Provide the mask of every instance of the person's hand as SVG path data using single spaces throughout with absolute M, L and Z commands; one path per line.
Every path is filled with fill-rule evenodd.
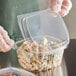
M 5 52 L 9 51 L 12 47 L 14 43 L 14 41 L 13 40 L 9 38 L 7 31 L 5 30 L 4 29 L 1 25 L 0 28 L 0 52 Z
M 71 0 L 50 0 L 50 7 L 52 11 L 60 15 L 60 16 L 64 16 L 68 14 L 72 7 L 72 3 Z

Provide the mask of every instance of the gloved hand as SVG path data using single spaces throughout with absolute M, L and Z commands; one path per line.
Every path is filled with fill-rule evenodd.
M 68 14 L 72 7 L 72 3 L 71 0 L 50 0 L 50 7 L 52 11 L 60 15 L 60 16 L 64 16 Z
M 1 25 L 0 28 L 0 51 L 2 52 L 6 52 L 10 50 L 14 44 L 14 41 L 13 40 L 9 38 L 7 31 L 5 30 L 4 29 Z

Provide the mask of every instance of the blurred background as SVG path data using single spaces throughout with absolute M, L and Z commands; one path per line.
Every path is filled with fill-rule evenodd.
M 64 17 L 64 20 L 68 28 L 70 35 L 71 39 L 76 39 L 76 15 L 75 17 L 76 11 L 76 1 L 74 0 L 72 0 L 72 4 L 73 4 L 72 8 L 70 12 L 67 16 Z

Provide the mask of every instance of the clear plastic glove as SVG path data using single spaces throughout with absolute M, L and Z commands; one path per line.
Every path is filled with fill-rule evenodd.
M 4 29 L 1 25 L 0 27 L 0 52 L 6 52 L 10 50 L 14 44 L 14 41 L 13 40 L 9 38 L 7 31 L 5 30 Z
M 50 0 L 50 7 L 52 11 L 60 15 L 60 16 L 64 16 L 68 14 L 72 7 L 72 3 L 71 0 Z

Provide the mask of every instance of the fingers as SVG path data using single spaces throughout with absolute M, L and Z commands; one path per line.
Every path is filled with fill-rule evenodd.
M 72 7 L 72 3 L 71 0 L 64 0 L 61 7 L 61 11 L 58 13 L 62 16 L 64 16 L 68 14 Z
M 7 31 L 5 31 L 3 27 L 0 26 L 0 33 L 5 41 L 9 46 L 12 46 L 14 43 L 14 41 L 9 38 Z
M 14 43 L 14 41 L 13 40 L 9 38 L 8 34 L 4 29 L 4 28 L 0 26 L 0 50 L 4 52 L 5 52 L 9 51 L 12 47 Z
M 50 3 L 51 10 L 56 13 L 62 16 L 64 16 L 68 14 L 72 7 L 72 3 L 71 0 L 51 0 Z
M 7 45 L 3 38 L 1 34 L 0 35 L 0 47 L 1 51 L 5 52 L 6 51 L 10 50 L 12 48 L 8 45 Z
M 51 10 L 56 13 L 57 13 L 62 10 L 61 9 L 61 8 L 63 0 L 51 0 L 50 3 Z

